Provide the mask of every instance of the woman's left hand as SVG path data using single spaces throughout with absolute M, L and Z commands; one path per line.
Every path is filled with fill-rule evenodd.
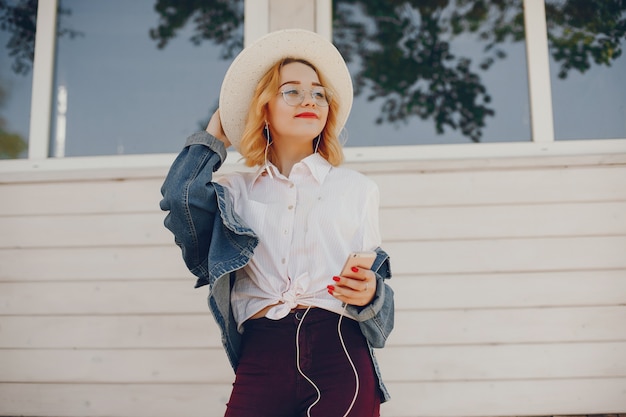
M 343 276 L 337 276 L 333 277 L 333 284 L 328 285 L 328 293 L 345 303 L 358 306 L 365 306 L 371 302 L 376 292 L 376 277 L 373 271 L 368 269 L 353 267 L 350 273 Z

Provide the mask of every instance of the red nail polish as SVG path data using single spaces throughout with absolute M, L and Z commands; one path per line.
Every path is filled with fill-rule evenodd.
M 334 291 L 335 289 L 336 288 L 332 285 L 328 285 L 327 288 L 329 291 Z
M 355 273 L 359 271 L 360 270 L 356 267 L 353 267 L 351 268 L 352 272 L 356 272 Z
M 336 282 L 340 281 L 340 277 L 336 276 L 335 277 L 334 275 L 333 280 Z

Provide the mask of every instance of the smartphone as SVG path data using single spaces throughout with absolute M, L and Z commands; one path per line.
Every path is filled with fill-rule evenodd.
M 367 269 L 371 269 L 372 266 L 376 257 L 376 253 L 372 251 L 373 252 L 354 252 L 349 254 L 347 259 L 343 267 L 340 275 L 346 275 L 350 272 L 352 267 L 354 266 Z

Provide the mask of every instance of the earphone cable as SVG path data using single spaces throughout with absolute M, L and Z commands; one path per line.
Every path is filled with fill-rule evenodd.
M 304 313 L 302 317 L 299 321 L 296 333 L 296 363 L 298 371 L 314 388 L 316 390 L 317 396 L 316 400 L 308 407 L 307 412 L 307 417 L 311 417 L 310 414 L 311 409 L 321 400 L 321 393 L 319 389 L 315 383 L 303 372 L 300 366 L 300 357 L 299 336 L 301 327 L 304 320 L 311 307 L 310 305 Z
M 359 377 L 358 372 L 345 344 L 341 329 L 342 320 L 346 310 L 347 304 L 344 304 L 342 313 L 339 317 L 337 326 L 338 336 L 344 352 L 352 368 L 355 378 L 355 392 L 351 402 L 343 417 L 347 417 L 352 409 L 356 401 L 360 387 Z M 304 320 L 311 307 L 310 305 L 305 311 L 299 322 L 296 332 L 296 363 L 298 371 L 314 388 L 317 394 L 317 399 L 307 408 L 307 417 L 311 417 L 310 414 L 311 410 L 321 399 L 321 392 L 317 386 L 302 370 L 300 366 L 300 355 L 299 336 L 301 327 Z
M 341 330 L 341 324 L 346 310 L 347 304 L 344 303 L 342 314 L 340 316 L 338 322 L 338 333 L 341 344 L 354 373 L 355 379 L 355 392 L 352 401 L 349 406 L 343 417 L 347 417 L 354 405 L 358 396 L 360 386 L 358 372 L 350 355 L 345 344 Z

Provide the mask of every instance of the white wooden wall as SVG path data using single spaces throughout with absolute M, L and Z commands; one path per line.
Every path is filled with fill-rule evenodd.
M 351 164 L 369 175 L 381 186 L 384 246 L 391 255 L 397 304 L 396 327 L 387 347 L 377 353 L 393 399 L 382 407 L 384 417 L 435 416 L 483 416 L 617 413 L 626 411 L 626 154 L 577 157 Z M 219 341 L 218 331 L 206 306 L 206 288 L 196 290 L 169 232 L 162 226 L 159 189 L 167 167 L 118 173 L 94 171 L 9 175 L 0 178 L 0 416 L 119 417 L 222 416 L 233 376 Z

